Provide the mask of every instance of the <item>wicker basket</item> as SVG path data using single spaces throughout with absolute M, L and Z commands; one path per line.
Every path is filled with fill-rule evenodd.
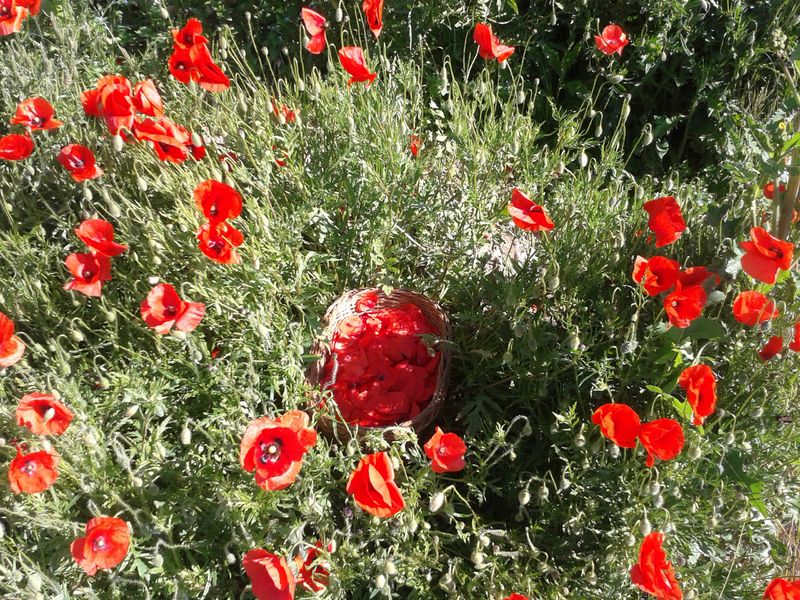
M 312 394 L 312 409 L 319 412 L 317 423 L 320 430 L 329 435 L 346 440 L 351 437 L 351 426 L 340 422 L 333 418 L 330 412 L 319 410 L 321 400 L 320 393 L 331 381 L 323 381 L 325 363 L 330 357 L 330 349 L 324 341 L 331 338 L 339 323 L 347 317 L 358 313 L 355 309 L 356 303 L 369 292 L 375 293 L 378 299 L 375 309 L 383 309 L 408 304 L 414 304 L 419 308 L 429 322 L 439 333 L 439 338 L 445 342 L 440 344 L 437 351 L 441 354 L 435 391 L 428 405 L 412 419 L 388 426 L 358 427 L 358 438 L 369 431 L 382 430 L 387 437 L 393 437 L 392 430 L 399 428 L 411 428 L 419 434 L 430 426 L 439 412 L 445 400 L 451 361 L 451 353 L 447 343 L 450 339 L 450 325 L 446 313 L 435 303 L 424 296 L 405 289 L 396 289 L 388 296 L 379 288 L 363 288 L 346 292 L 329 307 L 323 319 L 322 339 L 317 339 L 311 349 L 311 354 L 320 355 L 321 359 L 311 364 L 306 371 L 306 380 L 316 390 Z

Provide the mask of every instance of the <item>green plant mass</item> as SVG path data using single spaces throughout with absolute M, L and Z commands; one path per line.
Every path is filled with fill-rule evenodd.
M 800 7 L 790 0 L 578 2 L 353 2 L 0 0 L 0 564 L 0 599 L 438 599 L 779 599 L 800 597 L 797 554 L 800 313 L 797 255 L 800 176 Z

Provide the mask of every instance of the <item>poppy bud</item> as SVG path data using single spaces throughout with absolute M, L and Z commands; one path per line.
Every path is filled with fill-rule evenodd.
M 167 451 L 165 447 L 159 442 L 155 444 L 155 452 L 159 459 L 163 460 L 165 459 L 167 455 Z
M 546 502 L 549 497 L 549 489 L 546 484 L 543 483 L 541 487 L 537 490 L 537 495 L 540 502 Z
M 471 556 L 471 561 L 477 566 L 482 565 L 485 561 L 484 555 L 481 551 L 479 547 L 476 547 L 473 552 Z
M 636 544 L 636 537 L 631 533 L 629 533 L 626 539 L 626 542 L 627 546 L 632 547 Z
M 395 565 L 391 560 L 387 560 L 384 564 L 384 571 L 389 575 L 396 575 L 398 571 Z
M 386 585 L 387 581 L 385 575 L 383 574 L 379 574 L 374 578 L 375 587 L 379 589 L 383 589 Z
M 401 466 L 400 462 L 398 458 L 393 456 L 392 458 L 391 456 L 391 460 L 394 470 L 399 470 Z
M 164 561 L 163 556 L 160 554 L 155 554 L 153 558 L 152 564 L 156 567 L 160 567 L 163 565 Z
M 654 509 L 655 508 L 659 508 L 663 507 L 664 501 L 664 500 L 663 496 L 659 494 L 655 498 L 653 502 Z
M 93 194 L 91 190 L 87 187 L 86 186 L 83 190 L 84 199 L 90 202 L 93 200 Z
M 562 475 L 562 478 L 559 485 L 559 490 L 562 491 L 566 491 L 571 486 L 571 482 L 565 477 L 567 476 Z
M 37 592 L 41 589 L 42 581 L 41 576 L 37 573 L 32 573 L 28 578 L 27 582 L 28 586 L 33 592 Z
M 138 189 L 142 192 L 146 192 L 148 188 L 148 184 L 146 180 L 142 177 L 141 176 L 137 176 L 136 181 Z
M 594 133 L 595 137 L 601 137 L 603 133 L 603 128 L 602 123 L 598 123 L 598 124 L 595 129 Z
M 589 160 L 588 155 L 584 152 L 582 151 L 579 157 L 579 163 L 581 168 L 586 168 L 588 165 Z
M 650 534 L 651 530 L 651 524 L 648 519 L 646 515 L 645 515 L 641 524 L 641 531 L 642 535 L 646 537 L 646 536 Z
M 529 491 L 526 489 L 524 489 L 519 492 L 518 497 L 519 505 L 523 506 L 527 505 L 530 501 L 531 497 Z
M 735 435 L 732 431 L 727 436 L 725 442 L 725 446 L 730 446 L 734 445 L 736 440 Z
M 81 332 L 76 330 L 70 330 L 70 336 L 75 342 L 79 343 L 85 340 L 85 338 Z
M 44 450 L 48 451 L 52 450 L 52 446 L 49 440 L 47 439 L 43 439 L 42 442 L 42 446 Z
M 133 404 L 128 407 L 126 411 L 126 417 L 131 418 L 137 413 L 139 409 L 139 405 L 137 404 Z
M 155 406 L 154 413 L 158 418 L 163 418 L 165 415 L 165 409 L 163 405 L 159 403 Z
M 442 492 L 437 492 L 432 496 L 430 500 L 429 507 L 430 512 L 435 513 L 439 511 L 442 507 L 446 498 Z
M 160 8 L 160 14 L 163 19 L 168 20 L 170 17 L 168 10 L 162 5 Z
M 611 457 L 615 459 L 619 457 L 621 452 L 619 447 L 616 445 L 612 445 L 609 449 L 609 453 Z
M 584 579 L 587 583 L 591 585 L 595 585 L 597 582 L 597 578 L 595 573 L 593 569 L 584 575 Z
M 654 496 L 659 494 L 661 490 L 661 486 L 659 482 L 657 481 L 652 481 L 649 487 L 649 493 Z
M 579 336 L 575 334 L 572 334 L 567 338 L 566 343 L 567 347 L 572 351 L 576 350 L 580 347 L 581 343 Z M 578 438 L 576 438 L 576 445 L 581 448 L 586 443 L 584 438 L 584 443 L 578 444 Z
M 140 477 L 136 476 L 132 478 L 131 482 L 134 487 L 139 488 L 143 487 L 143 481 Z
M 651 130 L 648 126 L 644 134 L 643 139 L 643 146 L 647 146 L 650 145 L 653 141 L 653 135 Z
M 443 575 L 440 579 L 438 583 L 439 586 L 443 591 L 451 593 L 455 592 L 455 585 L 453 582 L 452 577 L 448 572 Z
M 0 523 L 0 539 L 3 539 L 5 535 L 5 526 L 3 522 L 1 520 Z
M 560 280 L 558 275 L 553 275 L 546 280 L 546 286 L 548 291 L 553 291 L 558 289 L 560 285 Z
M 716 527 L 717 526 L 719 522 L 718 518 L 714 515 L 713 515 L 708 518 L 706 522 L 706 526 L 708 529 L 712 529 Z
M 761 407 L 756 407 L 750 411 L 750 416 L 755 419 L 760 418 L 763 414 L 763 408 Z
M 180 433 L 180 440 L 183 445 L 187 446 L 191 444 L 192 436 L 191 431 L 188 426 L 188 424 L 185 424 Z
M 87 431 L 84 436 L 84 440 L 87 446 L 92 448 L 97 447 L 98 443 L 96 438 L 92 431 Z

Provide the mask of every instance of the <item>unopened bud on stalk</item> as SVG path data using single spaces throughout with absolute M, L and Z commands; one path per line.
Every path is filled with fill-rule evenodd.
M 126 417 L 130 418 L 134 416 L 138 412 L 139 408 L 139 404 L 133 404 L 128 407 L 126 411 Z
M 139 488 L 143 487 L 143 481 L 140 477 L 136 476 L 134 477 L 133 477 L 131 482 L 134 487 Z
M 74 330 L 70 330 L 70 336 L 74 341 L 78 343 L 82 342 L 86 339 L 85 338 L 81 332 L 73 329 Z
M 49 440 L 45 438 L 42 441 L 42 446 L 44 450 L 48 451 L 52 450 L 52 446 Z
M 191 431 L 187 423 L 182 429 L 180 433 L 180 440 L 183 445 L 188 446 L 192 440 L 192 436 Z
M 146 180 L 142 177 L 141 176 L 137 176 L 136 181 L 138 189 L 142 192 L 146 192 L 148 189 L 148 184 Z
M 646 515 L 645 515 L 642 521 L 641 526 L 641 532 L 643 536 L 648 536 L 651 532 L 651 524 L 649 520 Z
M 531 497 L 530 492 L 526 489 L 524 489 L 519 492 L 518 497 L 519 504 L 522 506 L 526 506 L 530 501 Z
M 537 492 L 537 496 L 540 502 L 547 502 L 549 497 L 549 489 L 546 484 L 543 483 L 540 487 Z
M 124 145 L 124 140 L 121 135 L 117 134 L 113 136 L 113 148 L 115 152 L 122 152 Z
M 168 20 L 170 17 L 168 10 L 162 5 L 161 7 L 160 5 L 160 14 L 163 19 Z
M 435 513 L 439 511 L 442 507 L 446 498 L 442 492 L 436 492 L 431 498 L 429 504 L 429 508 L 430 512 Z
M 83 192 L 84 197 L 86 201 L 90 201 L 89 202 L 93 200 L 93 194 L 90 188 L 86 187 L 84 187 Z
M 579 163 L 581 168 L 586 168 L 588 165 L 589 160 L 588 156 L 585 152 L 581 152 L 580 156 L 579 157 Z

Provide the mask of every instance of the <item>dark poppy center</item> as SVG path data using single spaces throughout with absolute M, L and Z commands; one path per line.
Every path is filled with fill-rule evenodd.
M 773 246 L 768 249 L 774 254 L 776 258 L 781 259 L 782 259 L 784 255 L 782 251 L 778 248 Z
M 208 248 L 218 253 L 221 253 L 225 245 L 223 241 L 219 239 L 209 240 L 208 244 Z
M 188 68 L 187 67 L 184 63 L 180 62 L 177 62 L 175 66 L 176 70 L 180 71 L 184 71 Z
M 92 543 L 93 547 L 95 551 L 101 551 L 105 549 L 107 545 L 107 540 L 106 542 L 105 536 L 98 536 Z
M 40 126 L 45 123 L 45 119 L 39 116 L 35 116 L 37 117 L 33 117 L 32 122 L 35 126 Z
M 172 316 L 176 315 L 178 311 L 177 312 L 177 307 L 173 305 L 169 305 L 165 307 L 165 314 Z
M 37 464 L 31 460 L 27 460 L 23 465 L 20 470 L 27 475 L 30 476 L 37 470 Z
M 73 169 L 77 170 L 79 169 L 83 169 L 85 165 L 84 161 L 76 157 L 72 157 L 70 161 L 71 164 Z
M 8 16 L 10 13 L 10 9 L 8 6 L 2 5 L 4 6 L 0 6 L 0 16 Z
M 86 280 L 90 280 L 93 278 L 94 274 L 93 270 L 89 268 L 85 267 L 84 267 L 82 271 L 82 277 Z
M 216 203 L 215 203 L 210 206 L 209 213 L 212 217 L 217 215 L 219 211 L 217 206 Z
M 272 440 L 268 443 L 262 441 L 259 447 L 261 453 L 258 459 L 260 463 L 264 465 L 277 462 L 280 458 L 282 443 L 280 440 Z

